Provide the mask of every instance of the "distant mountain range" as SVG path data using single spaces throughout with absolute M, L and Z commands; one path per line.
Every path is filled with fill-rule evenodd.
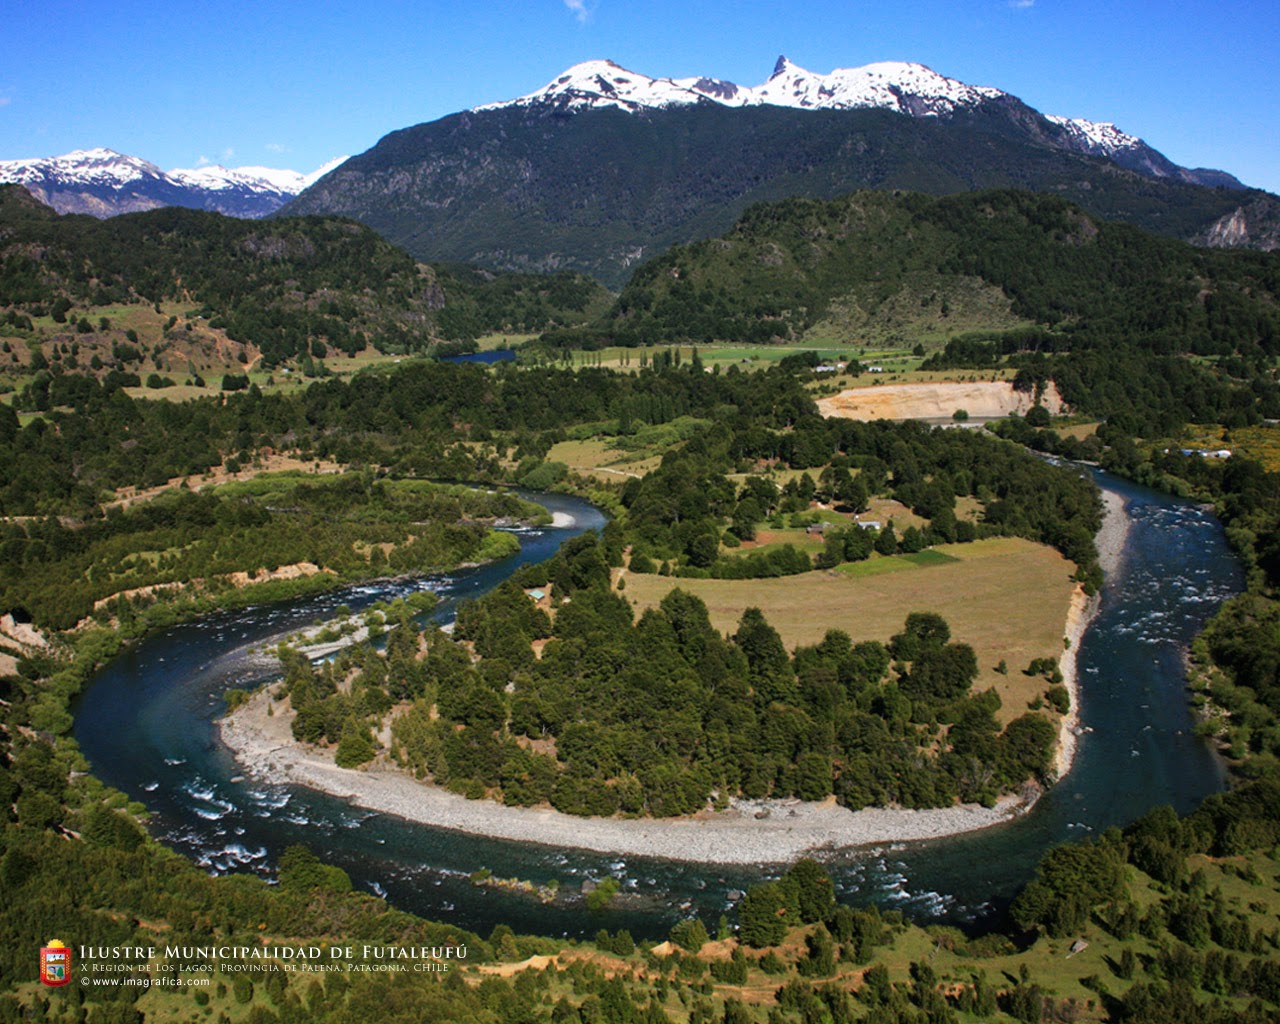
M 1042 114 L 999 89 L 966 85 L 917 64 L 883 63 L 818 75 L 781 58 L 767 82 L 751 89 L 713 78 L 651 78 L 603 60 L 578 64 L 535 92 L 392 133 L 316 182 L 285 208 L 287 213 L 341 213 L 368 224 L 419 258 L 462 260 L 502 269 L 587 271 L 616 288 L 640 262 L 672 245 L 721 234 L 752 203 L 794 196 L 829 198 L 861 188 L 902 189 L 942 194 L 994 187 L 1013 187 L 1062 195 L 1097 214 L 1198 243 L 1263 248 L 1280 246 L 1280 200 L 1221 171 L 1181 168 L 1146 143 L 1109 124 Z
M 21 183 L 33 196 L 62 213 L 82 213 L 101 218 L 169 206 L 215 211 L 242 219 L 268 216 L 346 158 L 333 160 L 311 174 L 261 167 L 226 168 L 215 165 L 165 171 L 144 160 L 99 147 L 49 158 L 0 161 L 0 183 Z
M 310 174 L 256 167 L 161 170 L 149 162 L 101 148 L 48 159 L 0 161 L 0 182 L 17 182 L 57 211 L 105 216 L 175 205 L 251 219 L 281 213 L 344 215 L 360 220 L 422 260 L 462 261 L 500 270 L 586 272 L 617 289 L 640 263 L 673 246 L 721 234 L 753 203 L 797 196 L 830 198 L 865 188 L 945 194 L 1008 186 L 1062 196 L 1101 216 L 1203 245 L 1271 250 L 1280 247 L 1280 198 L 1246 186 L 1226 171 L 1180 167 L 1142 140 L 1110 124 L 1040 113 L 1005 91 L 953 80 L 919 64 L 886 62 L 816 75 L 781 57 L 766 82 L 752 88 L 709 77 L 653 78 L 600 59 L 576 65 L 533 93 L 393 132 L 358 157 L 334 160 Z

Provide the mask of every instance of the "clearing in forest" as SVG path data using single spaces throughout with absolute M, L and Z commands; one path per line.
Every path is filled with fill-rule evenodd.
M 833 569 L 771 579 L 730 580 L 698 579 L 627 573 L 624 594 L 639 615 L 677 587 L 700 597 L 708 607 L 712 625 L 722 633 L 735 633 L 744 609 L 757 606 L 788 648 L 819 643 L 829 628 L 843 629 L 856 641 L 886 641 L 901 630 L 910 611 L 933 611 L 949 623 L 953 640 L 970 644 L 977 654 L 980 672 L 974 691 L 995 687 L 1004 705 L 997 716 L 1003 724 L 1027 711 L 1027 705 L 1047 689 L 1043 677 L 1027 677 L 1023 671 L 1033 659 L 1061 657 L 1066 618 L 1076 584 L 1070 579 L 1075 566 L 1051 548 L 1017 538 L 995 538 L 968 544 L 940 545 L 932 550 L 954 559 L 940 564 L 908 564 L 898 571 L 853 576 Z M 994 670 L 1001 660 L 1007 661 L 1007 675 Z

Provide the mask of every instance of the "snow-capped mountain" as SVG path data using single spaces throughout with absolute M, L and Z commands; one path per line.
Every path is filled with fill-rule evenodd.
M 655 78 L 631 72 L 608 60 L 592 60 L 575 65 L 539 90 L 514 100 L 487 104 L 474 109 L 480 111 L 500 109 L 511 106 L 527 106 L 551 102 L 562 104 L 569 109 L 587 109 L 614 107 L 630 110 L 696 103 L 706 98 L 736 106 L 733 97 L 739 90 L 737 86 L 703 79 L 690 79 L 679 81 L 667 78 Z M 715 87 L 722 84 L 730 91 L 726 94 L 718 95 Z M 708 82 L 706 93 L 696 87 L 702 82 Z
M 169 176 L 193 187 L 214 191 L 244 188 L 265 191 L 274 189 L 282 195 L 289 197 L 297 194 L 343 162 L 347 157 L 338 157 L 307 175 L 292 170 L 250 166 L 229 169 L 218 165 L 207 165 L 192 169 L 174 169 L 168 172 Z
M 653 78 L 624 68 L 609 60 L 594 60 L 575 65 L 539 90 L 516 99 L 473 108 L 478 111 L 552 104 L 569 111 L 614 107 L 632 112 L 703 103 L 735 107 L 766 105 L 811 110 L 887 109 L 912 117 L 945 117 L 982 108 L 984 104 L 1021 109 L 1032 119 L 1043 118 L 1043 142 L 1063 149 L 1101 157 L 1153 177 L 1171 177 L 1193 183 L 1240 188 L 1240 183 L 1223 172 L 1188 170 L 1175 165 L 1138 138 L 1122 131 L 1113 124 L 1038 113 L 1007 92 L 991 87 L 970 85 L 947 77 L 919 63 L 882 62 L 820 74 L 808 71 L 783 56 L 777 60 L 772 75 L 758 87 L 743 87 L 717 78 Z
M 99 218 L 169 206 L 209 210 L 244 218 L 259 218 L 272 213 L 346 159 L 341 157 L 308 174 L 271 168 L 249 167 L 229 169 L 217 166 L 164 171 L 152 163 L 104 148 L 95 148 L 49 158 L 0 161 L 0 183 L 22 183 L 33 196 L 62 213 L 85 213 Z
M 805 109 L 841 109 L 882 108 L 916 116 L 935 116 L 952 113 L 958 108 L 975 106 L 984 100 L 1004 96 L 998 89 L 971 86 L 944 76 L 923 65 L 898 62 L 882 62 L 851 69 L 837 69 L 826 75 L 812 73 L 792 63 L 784 56 L 777 61 L 773 74 L 765 83 L 751 91 L 754 102 Z
M 879 107 L 919 116 L 944 113 L 1003 95 L 999 90 L 968 85 L 943 76 L 920 64 L 884 62 L 851 69 L 838 69 L 826 75 L 809 72 L 783 57 L 779 58 L 769 79 L 758 87 L 743 87 L 717 78 L 654 78 L 628 70 L 609 60 L 594 60 L 575 65 L 539 90 L 513 100 L 483 105 L 475 110 L 489 110 L 554 102 L 571 109 L 614 107 L 631 110 L 706 102 L 738 107 L 764 104 L 805 109 L 851 109 Z
M 797 197 L 828 199 L 861 189 L 902 189 L 937 195 L 987 189 L 1016 189 L 1051 193 L 1100 216 L 1201 243 L 1274 248 L 1280 198 L 1247 189 L 1226 172 L 1181 168 L 1133 135 L 1098 121 L 1044 115 L 998 87 L 969 85 L 917 63 L 887 62 L 817 74 L 782 57 L 762 85 L 746 87 L 715 77 L 651 77 L 602 59 L 574 65 L 535 92 L 395 130 L 289 201 L 282 214 L 347 216 L 367 224 L 420 260 L 457 260 L 493 268 L 532 271 L 581 270 L 616 288 L 626 281 L 637 264 L 665 248 L 725 232 L 754 203 Z
M 1072 119 L 1057 115 L 1046 115 L 1047 120 L 1061 128 L 1071 136 L 1082 149 L 1086 148 L 1098 155 L 1113 156 L 1135 147 L 1141 140 L 1122 132 L 1115 124 L 1103 122 L 1094 122 L 1083 119 Z

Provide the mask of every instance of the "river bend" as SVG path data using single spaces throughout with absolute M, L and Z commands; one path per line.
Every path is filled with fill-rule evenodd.
M 247 650 L 334 614 L 343 603 L 354 611 L 426 587 L 441 596 L 440 616 L 448 617 L 457 599 L 488 591 L 521 564 L 549 557 L 565 539 L 605 523 L 601 512 L 581 500 L 558 495 L 525 495 L 574 520 L 574 527 L 522 531 L 522 553 L 502 562 L 433 579 L 372 583 L 292 602 L 214 615 L 158 633 L 129 648 L 94 677 L 76 707 L 75 736 L 98 777 L 149 807 L 153 833 L 211 872 L 254 871 L 268 876 L 285 847 L 302 842 L 348 871 L 356 885 L 410 911 L 486 933 L 499 922 L 525 932 L 583 936 L 627 926 L 637 938 L 663 936 L 673 922 L 697 910 L 711 924 L 763 871 L 620 857 L 478 838 L 380 815 L 305 788 L 248 781 L 215 735 L 225 689 L 263 682 L 263 670 Z M 1131 821 L 1162 802 L 1186 812 L 1225 784 L 1223 767 L 1208 743 L 1197 737 L 1185 697 L 1184 659 L 1187 646 L 1222 601 L 1240 590 L 1243 577 L 1216 518 L 1199 506 L 1098 473 L 1099 483 L 1124 497 L 1130 525 L 1120 562 L 1104 585 L 1099 613 L 1081 642 L 1079 653 L 1081 740 L 1073 771 L 1026 815 L 1005 826 L 953 838 L 845 852 L 830 863 L 842 900 L 901 908 L 917 918 L 970 922 L 993 914 L 1026 882 L 1046 847 Z M 563 892 L 579 892 L 583 881 L 614 874 L 623 880 L 623 895 L 609 911 L 589 913 L 578 898 L 562 898 L 546 906 L 530 895 L 473 886 L 468 876 L 482 866 L 499 876 L 560 883 Z

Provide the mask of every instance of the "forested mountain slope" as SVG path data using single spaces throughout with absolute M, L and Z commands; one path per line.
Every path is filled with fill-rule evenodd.
M 333 214 L 354 217 L 422 259 L 462 260 L 502 269 L 579 269 L 616 288 L 644 261 L 672 246 L 720 234 L 751 204 L 798 196 L 828 199 L 856 189 L 906 189 L 939 195 L 999 187 L 1025 189 L 1066 198 L 1099 215 L 1179 238 L 1274 246 L 1277 200 L 1263 191 L 1208 187 L 1149 175 L 1063 146 L 1060 128 L 1009 97 L 942 117 L 912 117 L 886 109 L 804 110 L 768 105 L 734 109 L 710 103 L 642 109 L 579 109 L 553 101 L 464 112 L 388 134 L 371 149 L 350 159 L 284 207 L 287 214 Z
M 1041 378 L 1053 375 L 1068 402 L 1102 415 L 1177 409 L 1176 416 L 1207 422 L 1240 416 L 1279 415 L 1272 370 L 1280 348 L 1280 257 L 1272 254 L 1204 250 L 1127 225 L 1106 222 L 1059 198 L 1002 190 L 945 197 L 864 192 L 829 201 L 795 199 L 752 207 L 724 237 L 673 249 L 638 270 L 605 320 L 585 330 L 551 333 L 547 341 L 563 344 L 647 344 L 665 341 L 804 341 L 807 331 L 841 311 L 856 310 L 869 321 L 896 302 L 942 303 L 963 285 L 1001 297 L 1004 312 L 1033 328 L 983 332 L 956 338 L 932 366 L 990 367 L 1006 359 L 1027 366 Z
M 499 330 L 541 330 L 558 323 L 575 323 L 605 298 L 597 283 L 571 274 L 542 277 L 492 274 L 458 266 L 423 266 L 364 226 L 336 218 L 289 218 L 266 222 L 237 220 L 213 213 L 171 208 L 98 221 L 86 216 L 60 216 L 34 202 L 20 186 L 0 186 L 0 306 L 26 317 L 90 312 L 96 307 L 133 303 L 187 302 L 231 340 L 255 344 L 270 363 L 307 353 L 314 343 L 352 353 L 369 346 L 385 351 L 419 351 L 438 339 L 459 339 Z

